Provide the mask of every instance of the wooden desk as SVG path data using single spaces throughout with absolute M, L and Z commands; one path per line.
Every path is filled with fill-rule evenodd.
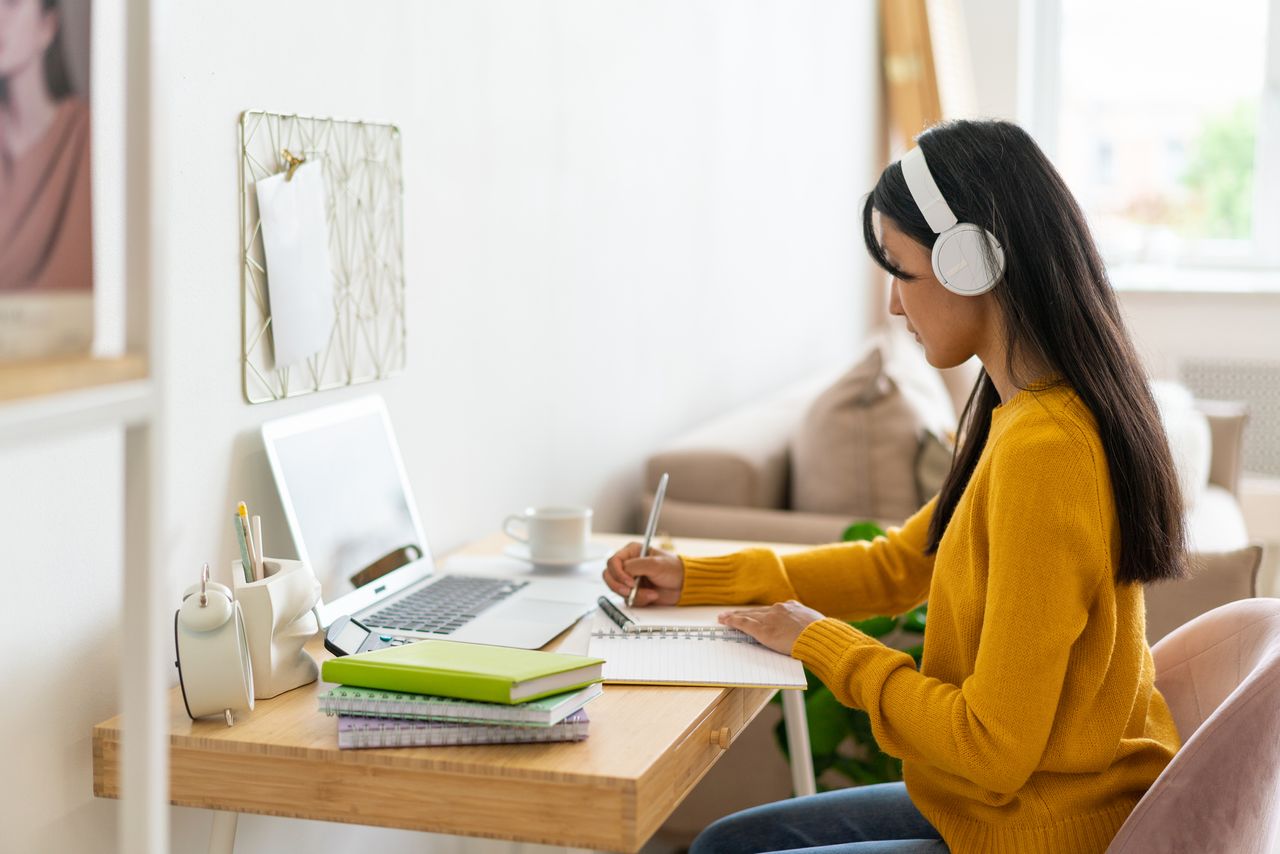
M 170 693 L 170 799 L 173 804 L 218 810 L 344 822 L 626 852 L 638 851 L 771 697 L 774 690 L 610 685 L 589 707 L 590 737 L 579 743 L 338 750 L 335 719 L 317 712 L 317 695 L 332 686 L 319 681 L 258 704 L 230 728 L 219 719 L 189 720 L 178 687 Z M 100 797 L 119 797 L 121 720 L 118 715 L 93 729 L 94 793 Z M 720 554 L 748 544 L 680 539 L 676 546 L 688 554 Z M 497 535 L 455 553 L 477 555 L 498 554 L 507 540 Z M 560 647 L 575 633 L 588 631 L 586 619 L 547 646 Z M 633 537 L 597 534 L 596 539 L 620 546 Z M 329 657 L 317 638 L 308 649 L 319 660 Z

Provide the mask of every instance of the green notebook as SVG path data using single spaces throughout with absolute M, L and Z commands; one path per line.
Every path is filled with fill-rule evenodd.
M 322 666 L 323 681 L 361 687 L 509 704 L 523 702 L 581 687 L 601 681 L 603 659 L 574 655 L 438 640 L 427 640 L 326 660 Z

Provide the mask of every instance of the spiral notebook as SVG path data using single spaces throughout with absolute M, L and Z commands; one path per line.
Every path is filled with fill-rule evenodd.
M 336 686 L 318 698 L 319 710 L 329 715 L 430 720 L 449 720 L 476 723 L 551 727 L 603 693 L 599 683 L 585 688 L 516 705 L 510 705 L 461 700 L 455 698 L 371 689 L 342 685 Z
M 607 596 L 624 618 L 635 624 L 628 631 L 647 633 L 664 633 L 679 632 L 696 629 L 739 637 L 746 637 L 738 631 L 719 624 L 718 615 L 737 606 L 720 605 L 702 606 L 665 606 L 627 607 L 621 597 Z
M 380 718 L 338 715 L 338 748 L 353 749 L 384 747 L 412 747 L 581 741 L 587 737 L 588 719 L 585 710 L 580 709 L 559 722 L 547 727 L 513 726 L 446 721 L 411 720 L 398 718 Z
M 718 686 L 731 687 L 771 687 L 783 689 L 805 689 L 806 681 L 802 662 L 764 647 L 743 633 L 712 623 L 696 624 L 695 615 L 688 613 L 645 614 L 647 622 L 641 630 L 624 631 L 601 611 L 593 615 L 589 652 L 591 657 L 604 659 L 603 678 L 606 683 Z M 712 618 L 725 608 L 697 608 Z M 690 612 L 696 609 L 663 608 L 663 612 Z M 628 614 L 636 614 L 647 609 L 631 609 Z

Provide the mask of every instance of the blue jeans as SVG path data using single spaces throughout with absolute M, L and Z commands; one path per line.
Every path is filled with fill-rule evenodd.
M 912 804 L 903 783 L 897 782 L 843 789 L 758 806 L 721 818 L 706 828 L 693 842 L 688 854 L 746 854 L 750 852 L 819 852 L 826 854 L 943 854 L 949 850 L 938 833 Z

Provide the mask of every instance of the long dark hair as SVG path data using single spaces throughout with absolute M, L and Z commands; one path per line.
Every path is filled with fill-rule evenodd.
M 40 0 L 42 14 L 54 14 L 59 16 L 59 25 L 54 37 L 46 48 L 43 59 L 46 86 L 51 97 L 55 102 L 73 93 L 73 89 L 64 56 L 62 19 L 57 0 Z M 0 104 L 8 104 L 7 80 L 0 79 Z
M 917 138 L 941 193 L 960 221 L 975 223 L 991 231 L 1003 246 L 1007 264 L 1004 276 L 992 292 L 1003 315 L 1007 349 L 1006 369 L 1020 389 L 1024 378 L 1015 375 L 1014 355 L 1019 352 L 1047 367 L 1055 383 L 1072 388 L 1095 417 L 1108 462 L 1120 528 L 1121 550 L 1115 579 L 1122 584 L 1183 577 L 1187 570 L 1182 502 L 1169 447 L 1146 376 L 1123 323 L 1117 301 L 1084 216 L 1062 178 L 1030 136 L 1018 126 L 1004 121 L 952 121 L 929 128 Z M 961 415 L 959 445 L 941 490 L 929 529 L 927 552 L 935 552 L 988 439 L 993 408 L 1002 402 L 989 374 L 983 369 Z M 873 229 L 873 208 L 921 246 L 931 248 L 937 238 L 911 197 L 898 162 L 885 168 L 863 208 L 864 241 L 877 265 L 904 281 L 913 278 L 887 259 Z

